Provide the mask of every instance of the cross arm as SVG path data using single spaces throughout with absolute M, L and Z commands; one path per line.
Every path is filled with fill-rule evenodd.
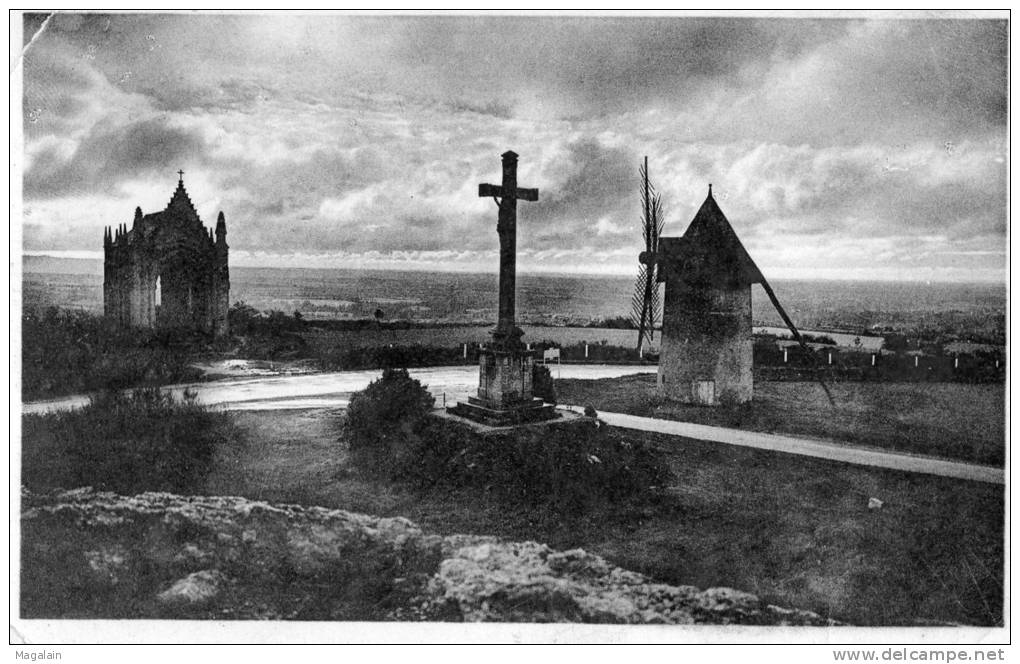
M 507 196 L 507 192 L 502 186 L 490 184 L 479 184 L 479 197 L 487 198 L 488 197 L 497 197 L 501 198 Z M 515 188 L 513 192 L 512 198 L 528 201 L 538 201 L 538 189 Z

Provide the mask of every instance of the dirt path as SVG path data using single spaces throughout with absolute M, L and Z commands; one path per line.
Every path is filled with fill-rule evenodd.
M 303 410 L 265 416 L 259 413 L 239 413 L 234 417 L 246 434 L 246 445 L 219 449 L 211 472 L 206 484 L 206 492 L 212 495 L 242 495 L 253 499 L 278 500 L 290 498 L 295 502 L 301 492 L 313 493 L 332 481 L 347 463 L 346 447 L 339 445 L 339 412 L 330 410 Z
M 278 410 L 247 410 L 234 413 L 235 422 L 245 431 L 245 444 L 219 449 L 205 485 L 205 493 L 212 495 L 235 495 L 274 502 L 318 505 L 385 516 L 415 515 L 416 496 L 397 487 L 366 478 L 351 465 L 346 445 L 341 444 L 343 414 L 341 409 L 282 409 Z
M 599 418 L 612 426 L 684 437 L 713 442 L 831 460 L 847 463 L 998 484 L 1004 484 L 1004 472 L 1002 468 L 960 462 L 926 456 L 896 453 L 801 438 L 636 416 L 618 413 L 599 412 Z M 583 412 L 583 408 L 576 406 L 561 406 L 576 412 Z

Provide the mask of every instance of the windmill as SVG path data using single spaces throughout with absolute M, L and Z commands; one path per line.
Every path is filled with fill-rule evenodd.
M 664 395 L 682 402 L 709 405 L 747 402 L 753 397 L 753 342 L 751 320 L 751 284 L 760 284 L 797 341 L 807 351 L 806 343 L 779 302 L 776 294 L 742 244 L 712 195 L 710 184 L 708 195 L 682 237 L 656 237 L 655 251 L 642 252 L 640 260 L 657 281 L 665 283 L 661 346 L 657 384 Z M 835 405 L 829 389 L 819 376 L 819 381 L 831 403 Z
M 650 344 L 653 340 L 655 327 L 661 319 L 661 301 L 659 293 L 657 274 L 657 263 L 641 259 L 632 300 L 632 320 L 638 330 L 637 350 L 640 357 L 642 355 L 643 345 L 646 340 Z M 645 248 L 642 257 L 653 256 L 657 253 L 659 236 L 662 230 L 663 220 L 661 197 L 655 191 L 649 180 L 648 169 L 648 159 L 646 155 L 643 165 L 639 169 L 642 185 L 641 191 L 643 243 Z

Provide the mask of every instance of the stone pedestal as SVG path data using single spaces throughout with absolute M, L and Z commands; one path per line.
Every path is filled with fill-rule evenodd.
M 516 424 L 546 420 L 556 417 L 555 408 L 532 396 L 532 382 L 534 353 L 522 349 L 506 350 L 490 347 L 481 350 L 479 362 L 479 385 L 477 397 L 470 397 L 467 403 L 459 403 L 448 409 L 450 413 L 473 421 L 492 426 L 508 426 Z

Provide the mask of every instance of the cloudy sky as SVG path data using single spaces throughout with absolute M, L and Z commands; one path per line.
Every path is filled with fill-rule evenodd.
M 15 65 L 23 80 L 23 248 L 28 253 L 101 257 L 102 228 L 131 221 L 136 204 L 149 213 L 165 207 L 183 168 L 186 187 L 207 225 L 224 210 L 233 265 L 389 267 L 494 271 L 497 262 L 496 205 L 477 196 L 478 182 L 499 182 L 500 154 L 509 148 L 520 154 L 519 184 L 540 189 L 540 201 L 519 205 L 518 240 L 521 270 L 634 273 L 640 248 L 638 167 L 645 154 L 667 210 L 666 235 L 681 235 L 711 184 L 724 212 L 767 277 L 963 280 L 1003 280 L 1006 261 L 1008 24 L 1003 20 L 880 20 L 822 18 L 676 17 L 90 15 L 26 16 L 23 59 Z

